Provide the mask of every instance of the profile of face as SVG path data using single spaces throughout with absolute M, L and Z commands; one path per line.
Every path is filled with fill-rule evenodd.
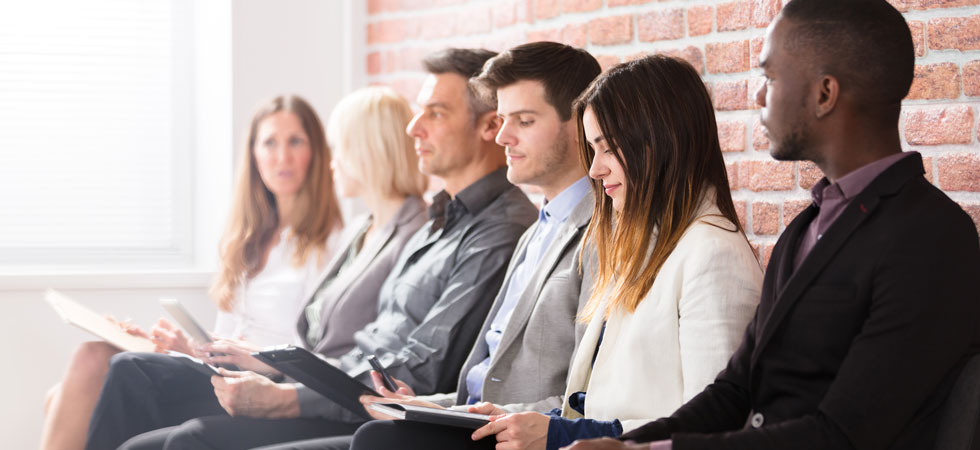
M 290 111 L 279 111 L 266 117 L 259 122 L 256 132 L 256 139 L 252 150 L 260 177 L 267 188 L 277 197 L 293 196 L 300 190 L 307 176 L 312 154 L 309 138 L 298 116 Z
M 406 128 L 408 135 L 415 139 L 415 149 L 418 156 L 419 169 L 423 174 L 444 177 L 468 165 L 475 159 L 480 139 L 466 98 L 467 92 L 467 79 L 454 73 L 430 74 L 425 80 L 417 98 L 417 104 L 421 107 Z
M 357 172 L 351 168 L 349 163 L 343 158 L 339 156 L 340 152 L 335 152 L 334 158 L 331 160 L 330 165 L 332 172 L 337 195 L 347 198 L 355 198 L 363 195 L 363 186 Z
M 587 141 L 594 151 L 594 156 L 589 171 L 589 177 L 602 182 L 605 194 L 611 198 L 614 211 L 621 212 L 625 202 L 627 187 L 625 172 L 617 157 L 618 149 L 614 148 L 612 142 L 604 136 L 600 128 L 592 107 L 587 107 L 583 114 L 583 128 Z
M 497 114 L 502 121 L 502 125 L 496 137 L 496 142 L 506 148 L 507 164 L 508 168 L 507 177 L 511 183 L 535 185 L 544 188 L 546 196 L 553 184 L 577 166 L 577 159 L 574 148 L 568 146 L 576 131 L 574 120 L 562 121 L 558 112 L 546 99 L 546 91 L 542 82 L 534 80 L 522 80 L 497 90 L 498 107 Z
M 806 64 L 802 56 L 788 50 L 785 45 L 791 37 L 793 25 L 785 20 L 776 19 L 770 26 L 760 54 L 760 66 L 763 70 L 765 81 L 755 94 L 757 103 L 761 106 L 760 120 L 770 139 L 770 152 L 773 158 L 786 161 L 805 160 L 812 160 L 807 115 L 807 97 L 809 83 L 804 68 Z

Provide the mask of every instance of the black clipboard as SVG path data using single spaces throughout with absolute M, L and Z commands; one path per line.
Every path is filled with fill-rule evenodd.
M 471 429 L 477 429 L 489 423 L 489 416 L 485 415 L 446 409 L 439 409 L 406 404 L 386 403 L 372 403 L 370 408 L 396 418 L 414 421 Z
M 347 373 L 325 361 L 311 352 L 303 348 L 289 345 L 265 350 L 260 352 L 252 353 L 252 356 L 281 372 L 285 375 L 299 382 L 348 410 L 365 418 L 371 418 L 358 399 L 363 394 L 382 397 L 370 387 L 351 377 Z

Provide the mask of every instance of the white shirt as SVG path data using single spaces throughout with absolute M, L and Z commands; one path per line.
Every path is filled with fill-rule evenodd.
M 319 274 L 318 259 L 315 251 L 300 268 L 293 265 L 293 257 L 295 250 L 295 240 L 287 238 L 289 229 L 285 228 L 281 233 L 279 243 L 270 250 L 265 266 L 255 277 L 243 281 L 235 290 L 234 304 L 232 312 L 218 311 L 214 334 L 218 336 L 245 340 L 262 346 L 300 343 L 297 331 L 298 317 Z M 338 233 L 332 233 L 321 261 L 328 261 L 336 245 Z

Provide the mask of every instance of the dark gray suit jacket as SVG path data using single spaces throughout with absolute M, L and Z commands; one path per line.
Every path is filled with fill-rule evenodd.
M 354 263 L 337 276 L 355 237 L 366 227 L 370 225 L 370 219 L 366 216 L 357 221 L 355 226 L 348 229 L 344 236 L 338 251 L 321 275 L 317 286 L 321 286 L 328 277 L 337 277 L 326 289 L 327 298 L 321 309 L 322 332 L 312 351 L 331 358 L 336 358 L 350 351 L 354 346 L 353 334 L 375 319 L 378 311 L 378 300 L 380 287 L 390 272 L 405 244 L 427 219 L 425 202 L 419 198 L 407 198 L 395 215 L 378 233 L 365 243 Z M 297 329 L 304 342 L 308 332 L 308 323 L 304 309 L 299 316 Z M 310 305 L 322 288 L 318 287 L 305 304 Z
M 507 409 L 545 411 L 561 406 L 570 359 L 586 325 L 576 322 L 576 315 L 591 293 L 591 279 L 583 280 L 583 274 L 580 270 L 580 244 L 593 213 L 594 199 L 591 190 L 576 206 L 551 243 L 512 312 L 496 352 L 489 366 L 481 395 L 482 399 L 499 405 L 510 404 Z M 536 222 L 522 237 L 508 267 L 506 276 L 475 343 L 460 373 L 456 393 L 431 395 L 423 398 L 445 406 L 464 405 L 469 397 L 465 377 L 470 369 L 485 359 L 489 353 L 485 335 L 504 300 L 505 293 L 518 263 L 523 260 L 529 240 L 538 226 Z M 587 273 L 591 267 L 587 264 L 582 267 Z

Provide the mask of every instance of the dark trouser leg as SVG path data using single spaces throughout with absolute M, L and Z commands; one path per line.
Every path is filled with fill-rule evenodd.
M 150 430 L 179 424 L 193 417 L 208 415 L 225 414 L 214 395 L 210 379 L 166 355 L 151 353 L 127 353 L 119 353 L 112 358 L 105 384 L 92 416 L 86 447 L 90 450 L 114 449 L 131 437 Z
M 473 430 L 462 428 L 407 421 L 372 421 L 360 427 L 355 434 L 350 450 L 410 449 L 427 450 L 445 449 L 449 450 L 466 449 L 478 450 L 495 449 L 496 439 L 491 436 L 475 442 L 470 438 Z
M 252 450 L 349 450 L 353 436 L 343 436 L 322 438 L 318 438 L 260 447 Z
M 134 450 L 162 449 L 171 450 L 243 450 L 273 444 L 324 437 L 350 435 L 356 430 L 358 425 L 318 419 L 259 419 L 243 417 L 213 416 L 190 420 L 165 432 L 155 431 L 138 436 L 126 442 L 121 449 Z

